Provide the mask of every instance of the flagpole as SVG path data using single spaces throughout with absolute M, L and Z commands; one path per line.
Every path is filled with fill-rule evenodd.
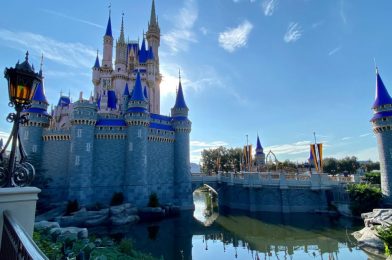
M 248 134 L 246 134 L 246 141 L 247 139 L 246 146 L 246 165 L 247 163 L 246 167 L 248 172 L 249 172 L 249 152 L 248 148 L 249 150 L 248 143 Z
M 316 138 L 316 134 L 314 131 L 313 135 L 314 134 L 315 147 L 315 151 L 316 161 L 317 162 L 319 171 L 321 170 L 321 165 L 319 152 L 317 143 Z

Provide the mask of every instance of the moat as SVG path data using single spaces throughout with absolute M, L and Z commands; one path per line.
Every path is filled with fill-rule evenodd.
M 143 223 L 123 228 L 104 230 L 90 230 L 90 232 L 105 235 L 109 234 L 117 239 L 130 238 L 137 249 L 165 259 L 313 259 L 379 259 L 363 251 L 356 246 L 355 239 L 349 234 L 362 228 L 363 222 L 347 218 L 341 218 L 315 214 L 293 214 L 263 213 L 253 214 L 235 211 L 227 211 L 214 207 L 214 200 L 204 192 L 194 192 L 195 209 L 193 213 L 183 213 L 180 217 L 168 219 L 153 223 Z

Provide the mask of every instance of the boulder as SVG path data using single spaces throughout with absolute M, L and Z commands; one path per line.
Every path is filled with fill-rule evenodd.
M 139 220 L 139 216 L 135 215 L 128 215 L 124 216 L 113 216 L 111 217 L 111 221 L 112 225 L 113 225 L 117 226 L 122 225 L 137 223 Z
M 383 254 L 384 250 L 384 243 L 381 239 L 376 236 L 376 227 L 366 227 L 361 230 L 353 233 L 351 234 L 355 237 L 358 242 L 358 246 L 369 252 L 376 254 Z
M 34 224 L 34 229 L 38 231 L 44 231 L 49 230 L 53 228 L 58 228 L 60 227 L 59 223 L 55 222 L 43 221 L 39 221 Z
M 392 209 L 375 209 L 371 212 L 361 214 L 362 219 L 364 219 L 365 226 L 368 227 L 375 226 L 373 225 L 390 226 L 392 223 Z
M 64 228 L 53 228 L 49 231 L 51 235 L 53 240 L 58 240 L 63 241 L 68 240 L 87 239 L 88 237 L 88 230 L 85 228 L 71 227 L 68 227 Z
M 66 210 L 66 204 L 64 203 L 57 205 L 55 208 L 48 211 L 40 215 L 36 216 L 36 219 L 34 220 L 38 221 L 47 220 L 47 221 L 54 220 L 56 217 L 64 215 Z
M 109 218 L 109 209 L 104 209 L 97 211 L 88 211 L 84 208 L 68 216 L 64 216 L 56 218 L 60 225 L 65 227 L 69 226 L 88 227 L 102 225 L 107 223 Z

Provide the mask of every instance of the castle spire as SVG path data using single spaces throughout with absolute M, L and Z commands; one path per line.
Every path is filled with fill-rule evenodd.
M 155 9 L 155 2 L 156 1 L 152 0 L 151 12 L 149 25 L 152 26 L 156 26 L 157 24 L 157 19 Z
M 39 74 L 41 78 L 42 76 L 43 62 L 43 54 L 42 52 L 41 59 L 40 67 Z
M 134 88 L 132 92 L 131 100 L 136 101 L 146 101 L 143 91 L 142 82 L 141 84 L 140 70 L 139 72 L 138 70 L 137 75 Z
M 379 74 L 378 69 L 376 66 L 376 89 L 375 100 L 372 108 L 375 109 L 375 108 L 383 106 L 387 104 L 392 104 L 392 99 L 389 94 Z
M 109 15 L 106 31 L 105 36 L 109 36 L 112 37 L 112 33 L 111 22 L 111 5 L 109 5 Z
M 179 70 L 179 85 L 177 93 L 176 100 L 174 108 L 177 109 L 188 109 L 187 105 L 186 105 L 183 93 L 181 81 L 181 75 Z
M 262 150 L 263 148 L 260 141 L 259 136 L 258 134 L 257 136 L 257 143 L 256 150 Z
M 119 42 L 121 43 L 125 43 L 124 30 L 124 24 L 123 20 L 124 16 L 124 12 L 123 11 L 122 16 L 121 26 L 120 33 Z
M 97 51 L 97 54 L 94 66 L 94 68 L 99 68 L 100 66 L 98 53 L 98 49 Z

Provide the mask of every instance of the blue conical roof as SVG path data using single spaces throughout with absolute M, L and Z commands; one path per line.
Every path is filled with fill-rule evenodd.
M 129 96 L 130 95 L 129 90 L 128 83 L 126 83 L 125 88 L 123 94 L 123 96 Z
M 43 83 L 41 82 L 42 83 L 38 83 L 33 97 L 32 98 L 33 101 L 42 102 L 48 104 L 48 103 L 45 96 L 43 87 Z
M 112 37 L 112 33 L 111 22 L 111 18 L 109 14 L 109 18 L 108 21 L 105 35 L 108 36 Z
M 115 91 L 111 90 L 110 90 L 106 93 L 108 93 L 108 108 L 115 109 L 116 109 L 116 105 L 117 101 Z
M 139 53 L 139 62 L 141 63 L 145 63 L 147 61 L 148 57 L 148 51 L 146 50 L 146 46 L 144 36 L 143 38 L 142 45 L 140 50 Z
M 188 109 L 187 105 L 186 105 L 184 97 L 182 88 L 181 81 L 179 82 L 179 86 L 178 90 L 175 104 L 174 108 L 184 108 Z
M 154 55 L 152 47 L 150 45 L 148 52 L 147 59 L 150 60 L 154 60 Z
M 376 108 L 387 104 L 392 104 L 392 99 L 389 94 L 378 72 L 378 68 L 376 71 L 376 91 L 375 100 L 372 108 Z
M 131 100 L 136 101 L 146 101 L 146 100 L 144 96 L 143 89 L 141 81 L 140 72 L 137 72 L 137 76 L 136 79 L 135 84 L 131 98 Z
M 100 68 L 100 66 L 98 54 L 97 55 L 94 66 L 94 68 Z
M 256 149 L 259 150 L 263 149 L 263 148 L 260 141 L 259 136 L 257 136 L 257 144 Z
M 148 90 L 146 85 L 144 88 L 144 95 L 147 100 L 149 98 L 148 94 Z

